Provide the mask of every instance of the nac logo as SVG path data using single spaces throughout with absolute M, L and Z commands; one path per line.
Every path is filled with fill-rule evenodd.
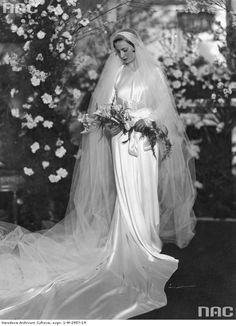
M 199 306 L 198 309 L 198 317 L 203 317 L 207 318 L 208 317 L 212 318 L 214 317 L 223 318 L 221 317 L 226 318 L 233 317 L 234 313 L 234 311 L 233 307 L 229 306 L 222 307 L 216 306 L 209 307 L 203 306 Z

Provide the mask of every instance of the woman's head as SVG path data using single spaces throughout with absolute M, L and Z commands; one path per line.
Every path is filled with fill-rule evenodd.
M 112 41 L 112 45 L 123 63 L 128 64 L 134 61 L 135 57 L 135 42 L 137 42 L 139 38 L 137 32 L 131 29 L 122 29 L 113 36 Z
M 135 57 L 135 48 L 134 44 L 123 37 L 119 36 L 118 37 L 114 39 L 113 44 L 115 50 L 121 60 L 124 64 L 128 64 L 134 61 Z

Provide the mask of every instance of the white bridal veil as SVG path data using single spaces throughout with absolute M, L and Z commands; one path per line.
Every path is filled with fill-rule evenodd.
M 32 233 L 19 226 L 1 222 L 0 229 L 1 238 L 0 243 L 0 317 L 2 308 L 7 309 L 12 305 L 21 303 L 35 295 L 35 291 L 21 292 L 29 289 L 44 285 L 50 281 L 71 279 L 92 277 L 92 272 L 109 258 L 110 252 L 107 240 L 116 198 L 116 190 L 113 169 L 110 141 L 98 131 L 83 135 L 81 148 L 82 154 L 75 166 L 68 207 L 65 218 L 60 222 L 50 229 Z M 131 103 L 131 105 L 149 109 L 152 118 L 164 124 L 168 128 L 170 140 L 173 146 L 170 157 L 161 162 L 157 161 L 159 170 L 158 193 L 160 204 L 160 237 L 165 242 L 174 242 L 180 247 L 186 246 L 193 237 L 196 220 L 192 209 L 196 195 L 194 185 L 195 177 L 194 162 L 189 149 L 189 142 L 182 123 L 177 113 L 172 95 L 165 76 L 160 67 L 148 52 L 136 32 L 123 30 L 115 33 L 111 39 L 111 45 L 115 37 L 120 36 L 128 40 L 134 44 L 136 57 L 136 79 L 145 87 L 146 92 L 141 103 Z M 122 65 L 112 46 L 112 51 L 106 63 L 89 105 L 89 112 L 94 112 L 96 105 L 109 104 L 113 100 L 115 82 Z

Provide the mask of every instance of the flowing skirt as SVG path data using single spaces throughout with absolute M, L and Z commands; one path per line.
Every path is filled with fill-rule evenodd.
M 167 302 L 164 287 L 167 281 L 178 267 L 178 260 L 161 253 L 162 243 L 158 235 L 160 218 L 157 192 L 158 182 L 158 164 L 151 150 L 145 150 L 144 139 L 140 139 L 133 144 L 137 148 L 133 156 L 130 142 L 123 143 L 126 138 L 123 134 L 119 134 L 112 138 L 112 151 L 117 193 L 116 203 L 108 236 L 105 246 L 101 249 L 100 258 L 88 256 L 85 269 L 82 262 L 78 269 L 78 276 L 75 272 L 72 276 L 29 289 L 16 296 L 0 299 L 0 319 L 126 319 L 164 306 Z M 91 261 L 96 260 L 102 262 L 95 266 Z M 88 271 L 83 275 L 79 272 L 80 268 Z

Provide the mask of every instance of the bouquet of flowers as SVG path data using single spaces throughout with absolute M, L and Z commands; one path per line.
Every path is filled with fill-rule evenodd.
M 87 133 L 97 128 L 101 128 L 103 130 L 108 125 L 111 127 L 119 127 L 123 134 L 128 134 L 128 139 L 124 143 L 129 142 L 132 132 L 135 131 L 135 125 L 136 121 L 132 117 L 128 111 L 124 106 L 115 104 L 107 105 L 101 107 L 97 107 L 96 111 L 92 115 L 86 114 L 80 114 L 77 120 L 83 124 L 84 130 L 82 133 Z M 148 138 L 154 156 L 156 159 L 155 148 L 156 143 L 160 144 L 162 151 L 161 160 L 164 160 L 170 154 L 172 145 L 168 137 L 168 130 L 164 125 L 150 119 L 145 119 L 146 126 L 143 129 L 140 136 Z

